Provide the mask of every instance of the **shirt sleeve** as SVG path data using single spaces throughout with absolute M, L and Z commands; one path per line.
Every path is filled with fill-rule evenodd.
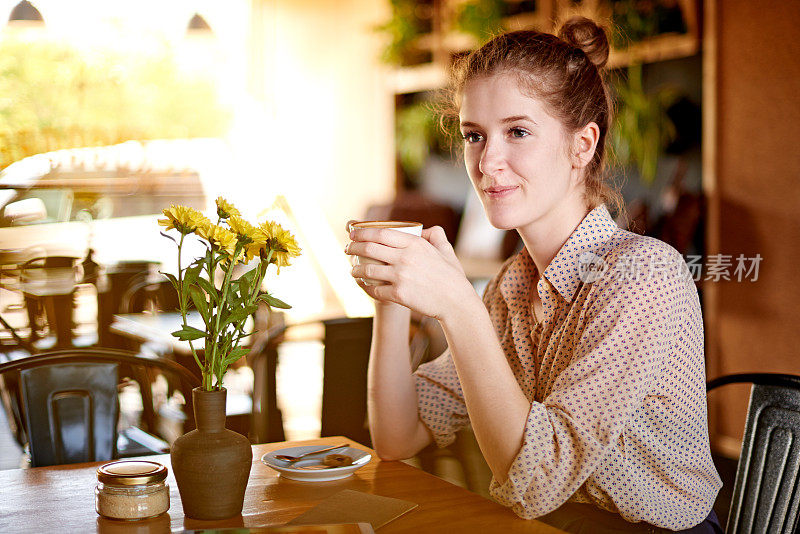
M 569 499 L 594 472 L 613 444 L 620 439 L 623 429 L 653 386 L 678 336 L 680 321 L 687 319 L 687 301 L 693 288 L 688 281 L 679 278 L 640 280 L 618 280 L 605 277 L 595 282 L 584 306 L 586 317 L 581 332 L 563 333 L 574 338 L 570 364 L 556 379 L 550 393 L 540 402 L 533 402 L 525 426 L 522 446 L 502 484 L 493 478 L 489 493 L 500 503 L 510 507 L 521 517 L 532 518 L 551 512 Z
M 418 401 L 419 416 L 422 421 L 431 432 L 437 445 L 442 448 L 454 442 L 457 431 L 469 424 L 469 420 L 461 386 L 449 349 L 436 359 L 419 366 L 414 375 Z

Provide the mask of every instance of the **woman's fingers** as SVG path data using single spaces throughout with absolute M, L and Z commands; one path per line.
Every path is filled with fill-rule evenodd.
M 389 284 L 370 286 L 371 292 L 369 293 L 372 298 L 384 302 L 391 302 L 405 306 L 400 294 L 400 290 L 396 286 Z
M 416 236 L 395 230 L 379 228 L 366 228 L 362 229 L 357 229 L 350 232 L 350 239 L 355 242 L 368 241 L 379 243 L 390 247 L 399 248 L 403 248 L 412 243 Z
M 375 295 L 374 296 L 374 291 L 377 286 L 370 285 L 366 284 L 364 280 L 360 278 L 355 278 L 357 285 L 363 290 L 371 297 L 374 299 L 377 299 Z
M 360 257 L 350 272 L 364 292 L 377 301 L 385 303 L 395 303 L 434 317 L 440 316 L 447 307 L 454 289 L 458 289 L 463 271 L 442 228 L 433 227 L 423 230 L 421 237 L 387 229 L 370 228 L 353 230 L 350 234 L 351 241 L 344 251 L 352 257 Z M 376 281 L 379 285 L 365 284 L 365 279 Z
M 393 268 L 390 266 L 385 264 L 373 263 L 363 263 L 363 262 L 351 268 L 351 274 L 354 278 L 361 279 L 371 279 L 382 283 L 389 282 L 394 279 Z
M 366 257 L 386 263 L 391 263 L 397 259 L 399 253 L 398 249 L 388 246 L 370 241 L 352 241 L 347 246 L 345 250 L 346 254 L 353 256 L 357 256 Z
M 360 221 L 351 219 L 352 220 L 348 220 L 345 227 L 345 232 L 348 234 L 353 230 L 352 225 L 353 224 Z

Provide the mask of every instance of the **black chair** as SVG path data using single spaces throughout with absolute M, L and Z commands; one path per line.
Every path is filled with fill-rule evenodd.
M 278 361 L 278 350 L 287 329 L 321 324 L 324 329 L 322 340 L 324 348 L 321 437 L 343 435 L 368 446 L 371 442 L 367 422 L 367 369 L 371 339 L 372 318 L 340 318 L 291 324 L 284 324 L 281 314 L 276 314 L 273 324 L 263 330 L 264 334 L 257 336 L 247 360 L 254 373 L 253 410 L 253 420 L 251 424 L 251 440 L 257 443 L 285 440 L 281 412 L 277 404 L 276 370 Z
M 795 533 L 800 526 L 800 376 L 780 374 L 756 373 L 725 375 L 707 382 L 707 391 L 731 383 L 752 383 L 752 388 L 741 454 L 738 462 L 731 506 L 726 528 L 727 534 L 754 533 Z
M 172 361 L 158 358 L 143 358 L 133 353 L 104 349 L 74 349 L 43 353 L 0 364 L 0 374 L 5 386 L 13 390 L 15 381 L 19 389 L 10 397 L 17 398 L 22 408 L 22 423 L 26 434 L 33 466 L 108 460 L 120 456 L 117 446 L 117 425 L 119 413 L 117 390 L 120 366 L 156 369 L 176 376 L 193 387 L 199 385 L 199 380 L 188 370 Z M 167 443 L 135 430 L 124 437 L 133 445 L 130 455 L 166 452 Z M 189 397 L 187 410 L 192 411 Z M 140 384 L 141 389 L 150 384 Z
M 364 318 L 340 318 L 323 321 L 324 327 L 324 351 L 321 432 L 322 437 L 339 435 L 346 436 L 364 445 L 372 446 L 367 417 L 367 373 L 372 333 L 372 317 Z

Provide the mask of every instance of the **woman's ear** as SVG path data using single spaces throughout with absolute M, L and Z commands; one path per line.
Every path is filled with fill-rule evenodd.
M 599 128 L 596 123 L 591 122 L 574 134 L 573 143 L 573 167 L 578 168 L 584 168 L 589 165 L 594 155 L 599 139 Z

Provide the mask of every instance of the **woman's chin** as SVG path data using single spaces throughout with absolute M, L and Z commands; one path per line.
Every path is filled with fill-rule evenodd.
M 513 230 L 517 228 L 518 224 L 513 220 L 509 218 L 500 216 L 493 216 L 487 213 L 487 218 L 490 224 L 494 227 L 500 230 Z

